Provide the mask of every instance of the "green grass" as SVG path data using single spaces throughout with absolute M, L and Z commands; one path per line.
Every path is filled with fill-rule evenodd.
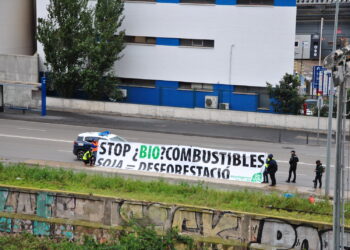
M 104 177 L 100 175 L 93 175 L 60 169 L 33 167 L 29 167 L 23 164 L 16 164 L 5 167 L 0 163 L 0 184 L 13 185 L 25 187 L 41 188 L 55 190 L 70 191 L 89 194 L 113 196 L 119 198 L 158 202 L 173 204 L 184 204 L 190 206 L 200 206 L 223 210 L 229 210 L 262 214 L 268 216 L 277 216 L 300 220 L 311 220 L 321 222 L 332 223 L 332 205 L 328 200 L 324 200 L 311 204 L 307 199 L 296 196 L 292 198 L 286 198 L 282 195 L 277 193 L 267 194 L 255 191 L 232 191 L 228 192 L 209 189 L 205 186 L 201 184 L 195 186 L 184 183 L 177 185 L 168 184 L 164 180 L 151 182 L 145 182 L 134 180 L 128 180 L 118 177 Z M 347 224 L 349 224 L 350 206 L 347 202 L 346 207 L 346 211 Z
M 0 235 L 0 249 L 13 250 L 22 249 L 29 250 L 33 249 L 52 250 L 105 250 L 111 249 L 116 250 L 165 250 L 163 249 L 171 250 L 175 250 L 178 244 L 182 244 L 183 248 L 181 249 L 196 249 L 192 239 L 186 236 L 179 235 L 176 230 L 169 230 L 164 235 L 160 235 L 151 227 L 142 227 L 136 224 L 131 224 L 130 231 L 121 231 L 107 242 L 103 243 L 99 243 L 91 237 L 85 236 L 81 241 L 75 242 L 68 241 L 67 239 L 53 239 L 46 237 L 37 237 L 31 234 L 26 233 L 7 235 Z

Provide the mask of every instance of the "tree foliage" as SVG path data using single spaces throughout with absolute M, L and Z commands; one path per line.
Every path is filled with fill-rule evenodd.
M 123 49 L 124 31 L 120 31 L 120 27 L 122 23 L 123 19 L 122 13 L 124 9 L 122 0 L 98 0 L 95 6 L 91 7 L 88 0 L 50 0 L 48 7 L 48 17 L 45 19 L 39 17 L 38 24 L 38 30 L 37 34 L 38 40 L 42 43 L 46 57 L 46 64 L 50 72 L 51 80 L 55 89 L 61 97 L 72 97 L 77 88 L 85 90 L 90 98 L 99 99 L 106 97 L 115 97 L 116 93 L 116 82 L 111 71 L 116 60 L 120 59 L 120 53 Z
M 267 87 L 270 97 L 274 99 L 272 103 L 273 107 L 274 107 L 276 112 L 281 113 L 294 114 L 298 114 L 300 110 L 305 99 L 304 97 L 300 96 L 298 92 L 298 88 L 300 84 L 298 77 L 290 74 L 285 74 L 280 82 L 274 87 L 269 83 L 267 83 Z

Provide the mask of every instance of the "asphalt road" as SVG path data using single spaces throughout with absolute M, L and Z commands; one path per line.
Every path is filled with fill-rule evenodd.
M 297 184 L 287 184 L 312 188 L 314 175 L 315 160 L 320 159 L 324 164 L 326 151 L 324 138 L 320 139 L 320 145 L 310 145 L 294 143 L 279 143 L 273 140 L 271 142 L 265 141 L 253 141 L 256 133 L 266 133 L 260 137 L 266 136 L 269 132 L 251 127 L 240 129 L 241 135 L 245 140 L 240 139 L 224 138 L 221 130 L 223 125 L 193 123 L 181 121 L 167 121 L 151 119 L 118 117 L 114 119 L 124 120 L 122 128 L 110 128 L 115 126 L 112 118 L 102 126 L 95 126 L 94 120 L 88 122 L 83 119 L 79 122 L 85 126 L 78 126 L 71 122 L 65 122 L 70 124 L 63 124 L 62 120 L 79 120 L 79 116 L 75 117 L 71 114 L 62 119 L 63 115 L 59 116 L 49 116 L 43 119 L 37 115 L 0 114 L 0 158 L 16 161 L 31 160 L 29 159 L 71 162 L 77 161 L 72 153 L 73 142 L 79 133 L 90 131 L 99 131 L 108 130 L 125 138 L 129 141 L 158 144 L 188 145 L 219 149 L 273 153 L 279 165 L 279 170 L 277 174 L 277 183 L 285 183 L 288 174 L 290 151 L 295 149 L 300 160 L 297 172 Z M 191 133 L 191 129 L 182 133 L 176 130 L 184 129 L 186 125 L 190 127 L 205 125 L 203 131 L 197 131 L 198 135 Z M 96 115 L 89 115 L 89 118 L 100 121 L 106 119 L 106 116 Z M 166 124 L 179 125 L 176 129 L 169 128 Z M 210 136 L 205 135 L 206 130 L 211 130 Z M 333 176 L 331 176 L 331 190 L 333 186 Z M 138 122 L 141 127 L 134 128 Z M 151 126 L 155 131 L 149 131 Z M 331 172 L 335 171 L 333 166 Z M 36 122 L 27 120 L 37 120 Z M 216 132 L 219 136 L 215 136 Z
M 0 119 L 7 119 L 33 121 L 58 124 L 81 125 L 85 125 L 95 127 L 104 127 L 110 129 L 118 129 L 149 132 L 161 132 L 169 134 L 193 135 L 218 138 L 235 139 L 269 142 L 284 143 L 317 145 L 317 134 L 313 131 L 297 131 L 282 129 L 278 129 L 263 127 L 246 126 L 238 124 L 218 124 L 180 120 L 169 120 L 134 117 L 125 117 L 116 115 L 79 113 L 80 112 L 70 112 L 48 111 L 48 115 L 44 117 L 40 116 L 40 112 L 27 112 L 23 116 L 20 111 L 6 109 L 5 113 L 0 113 Z M 325 142 L 326 139 L 324 134 L 320 134 L 320 143 Z

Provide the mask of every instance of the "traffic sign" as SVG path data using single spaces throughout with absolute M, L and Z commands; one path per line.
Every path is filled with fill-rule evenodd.
M 313 88 L 317 88 L 318 90 L 319 86 L 319 82 L 320 74 L 323 70 L 323 67 L 321 66 L 313 66 L 313 76 L 312 80 Z

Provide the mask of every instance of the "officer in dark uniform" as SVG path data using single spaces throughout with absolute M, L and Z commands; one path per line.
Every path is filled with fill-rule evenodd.
M 317 186 L 317 183 L 319 183 L 319 188 L 323 187 L 322 186 L 322 176 L 324 172 L 325 168 L 322 165 L 321 161 L 317 159 L 316 164 L 315 172 L 316 174 L 314 181 L 313 179 L 314 185 L 315 190 Z
M 285 181 L 288 183 L 289 183 L 292 175 L 293 173 L 294 177 L 292 181 L 292 183 L 295 183 L 296 179 L 296 174 L 297 164 L 299 161 L 298 157 L 297 157 L 295 152 L 293 149 L 291 152 L 291 157 L 289 161 L 290 166 L 289 171 L 289 175 L 287 180 Z
M 269 154 L 268 157 L 269 162 L 268 171 L 269 174 L 271 179 L 271 185 L 269 186 L 276 186 L 276 182 L 275 173 L 277 172 L 278 168 L 277 162 L 273 159 L 273 155 L 271 154 Z

